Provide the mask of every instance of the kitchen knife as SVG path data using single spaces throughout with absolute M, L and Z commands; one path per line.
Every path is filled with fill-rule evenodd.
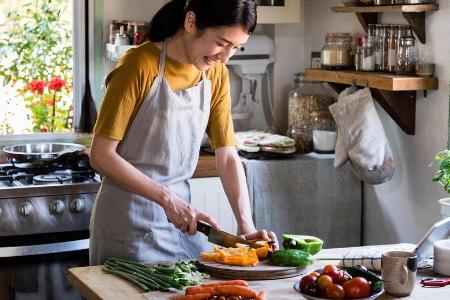
M 257 248 L 262 247 L 262 245 L 258 245 L 254 243 L 249 242 L 244 239 L 226 232 L 217 230 L 211 227 L 210 225 L 200 221 L 197 221 L 197 231 L 201 232 L 208 237 L 208 242 L 225 247 L 231 247 L 235 248 L 237 243 L 245 244 L 253 248 Z M 273 243 L 273 241 L 268 241 L 268 243 Z

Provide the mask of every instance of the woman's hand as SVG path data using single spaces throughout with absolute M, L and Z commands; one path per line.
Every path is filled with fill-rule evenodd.
M 252 233 L 248 234 L 242 235 L 240 237 L 246 240 L 257 240 L 274 241 L 275 243 L 275 250 L 277 250 L 279 249 L 279 245 L 276 234 L 274 232 L 263 229 L 263 230 L 256 231 Z
M 194 208 L 188 203 L 179 197 L 175 194 L 171 193 L 170 198 L 163 207 L 167 216 L 168 220 L 178 229 L 184 233 L 189 233 L 187 234 L 194 235 L 197 231 L 197 220 L 203 221 L 209 224 L 214 228 L 221 231 L 220 225 L 215 222 L 211 217 L 201 212 Z

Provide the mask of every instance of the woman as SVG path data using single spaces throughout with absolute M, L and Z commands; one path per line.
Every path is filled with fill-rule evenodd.
M 224 64 L 247 40 L 256 25 L 256 5 L 254 0 L 173 0 L 160 9 L 151 21 L 146 43 L 128 52 L 106 79 L 106 93 L 94 131 L 91 153 L 91 164 L 105 176 L 95 203 L 91 220 L 91 237 L 90 254 L 91 264 L 101 264 L 107 257 L 115 256 L 142 261 L 159 261 L 197 257 L 205 248 L 205 237 L 196 232 L 196 221 L 204 221 L 219 229 L 219 225 L 210 217 L 190 206 L 190 194 L 187 180 L 192 176 L 197 164 L 201 140 L 206 131 L 215 150 L 217 170 L 237 221 L 239 234 L 247 238 L 276 239 L 275 233 L 256 230 L 252 220 L 244 172 L 236 152 L 234 135 L 230 110 L 231 104 L 228 73 Z

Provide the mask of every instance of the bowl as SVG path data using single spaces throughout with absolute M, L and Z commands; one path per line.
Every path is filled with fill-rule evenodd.
M 316 150 L 324 152 L 333 152 L 335 149 L 336 141 L 337 137 L 337 133 L 334 131 L 317 130 L 313 130 L 312 134 L 313 136 L 313 148 Z
M 416 75 L 424 77 L 430 77 L 434 75 L 435 69 L 435 64 L 433 63 L 418 63 L 417 65 L 416 63 L 415 69 Z
M 434 258 L 433 269 L 436 273 L 447 276 L 450 276 L 450 239 L 446 239 L 444 240 L 439 240 L 434 243 Z
M 295 290 L 299 293 L 305 298 L 309 300 L 325 300 L 328 298 L 325 298 L 314 296 L 309 295 L 302 292 L 301 293 L 299 281 L 297 281 L 294 285 L 294 290 Z M 375 294 L 370 295 L 369 297 L 364 298 L 360 298 L 357 300 L 372 300 L 377 298 L 383 294 L 384 293 L 384 289 L 379 292 Z

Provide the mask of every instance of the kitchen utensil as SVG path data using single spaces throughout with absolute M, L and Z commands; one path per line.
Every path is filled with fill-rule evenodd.
M 261 260 L 258 266 L 247 266 L 249 267 L 228 265 L 215 262 L 203 260 L 201 258 L 197 261 L 204 271 L 214 277 L 232 279 L 254 280 L 277 279 L 295 277 L 305 272 L 306 267 L 302 268 L 292 267 L 275 266 L 271 264 L 270 260 Z
M 425 278 L 421 280 L 420 283 L 423 287 L 442 287 L 446 286 L 450 284 L 450 278 Z
M 33 167 L 41 167 L 55 165 L 60 165 L 75 160 L 76 157 L 80 155 L 85 148 L 85 146 L 72 143 L 30 143 L 26 144 L 22 144 L 7 146 L 2 149 L 7 154 L 7 159 L 16 167 L 22 168 Z
M 253 248 L 257 248 L 261 246 L 249 242 L 244 239 L 234 235 L 228 233 L 223 231 L 216 230 L 210 226 L 210 225 L 200 221 L 197 221 L 197 231 L 201 232 L 207 236 L 208 236 L 208 242 L 225 247 L 236 247 L 237 243 L 245 244 Z M 274 243 L 274 241 L 267 241 L 270 243 Z

